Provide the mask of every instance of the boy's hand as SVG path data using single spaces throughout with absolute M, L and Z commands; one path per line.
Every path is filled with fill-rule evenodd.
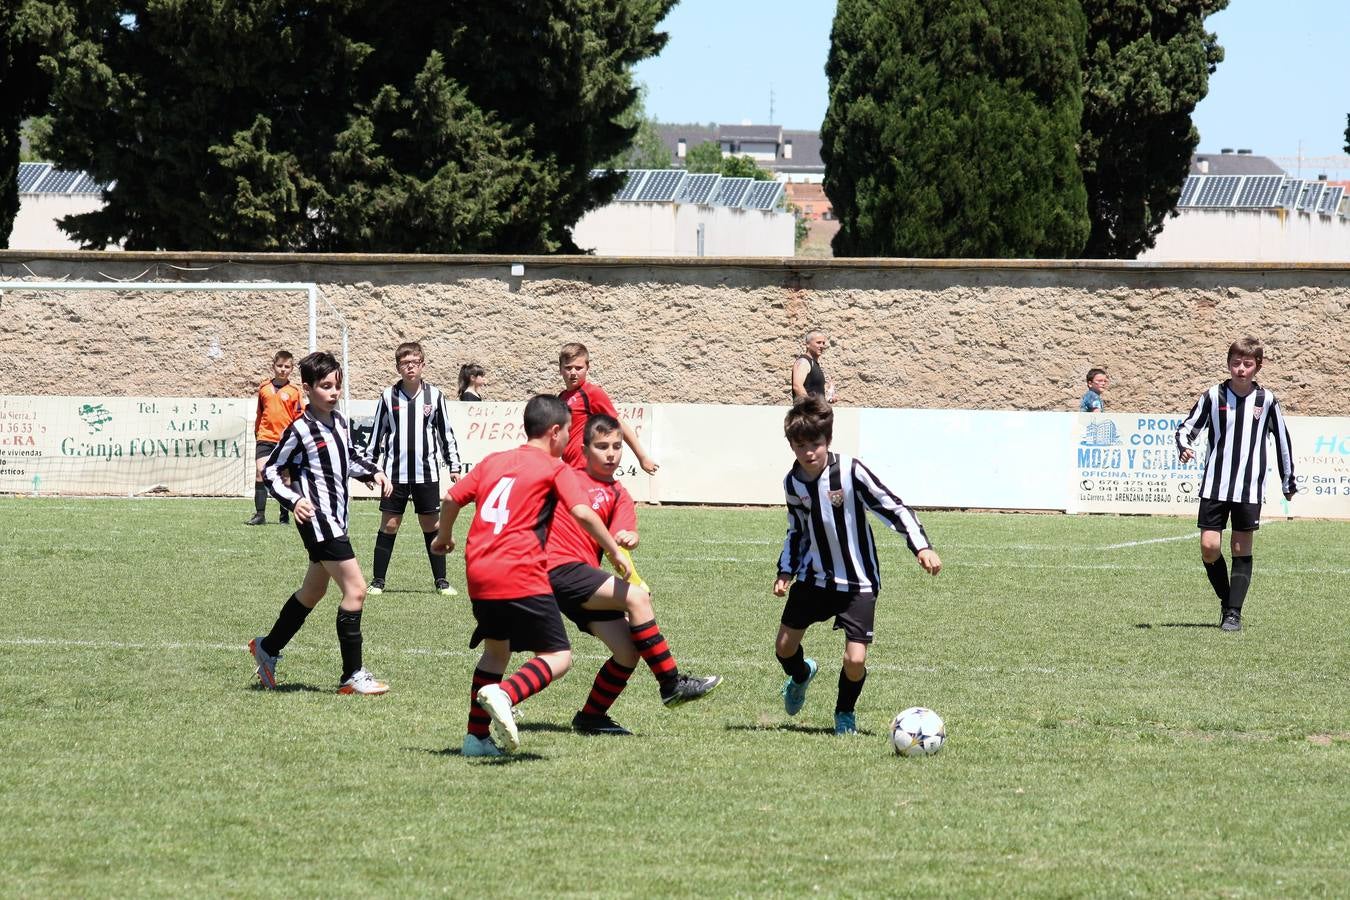
M 377 472 L 374 478 L 376 484 L 379 488 L 381 492 L 381 496 L 386 498 L 392 495 L 392 484 L 383 472 Z
M 615 571 L 622 580 L 626 581 L 632 576 L 632 568 L 628 560 L 624 558 L 622 554 L 611 554 L 606 550 L 606 555 Z
M 1182 463 L 1188 463 L 1194 456 L 1194 452 L 1188 448 L 1184 448 L 1179 451 L 1179 458 Z
M 1286 501 L 1291 501 L 1297 492 L 1296 490 L 1294 491 L 1285 492 L 1283 496 Z
M 942 563 L 937 553 L 930 548 L 926 548 L 918 553 L 917 560 L 921 567 L 930 575 L 937 575 L 941 569 Z
M 659 470 L 659 464 L 647 456 L 639 457 L 639 464 L 643 471 L 650 475 L 654 475 Z
M 775 596 L 781 597 L 786 595 L 791 581 L 790 577 L 779 576 L 774 583 L 772 591 Z
M 315 511 L 314 507 L 311 501 L 307 498 L 301 498 L 295 505 L 291 511 L 297 523 L 303 524 L 308 522 L 314 517 Z
M 442 539 L 439 535 L 432 539 L 430 546 L 431 552 L 438 555 L 447 555 L 453 550 L 455 545 L 453 537 Z
M 631 550 L 637 548 L 639 541 L 638 533 L 626 530 L 617 532 L 614 535 L 616 543 L 623 548 Z

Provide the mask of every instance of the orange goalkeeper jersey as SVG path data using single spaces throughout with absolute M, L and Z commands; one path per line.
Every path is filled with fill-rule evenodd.
M 256 441 L 277 443 L 288 426 L 302 415 L 303 411 L 301 388 L 289 382 L 279 388 L 269 379 L 259 387 L 255 428 Z

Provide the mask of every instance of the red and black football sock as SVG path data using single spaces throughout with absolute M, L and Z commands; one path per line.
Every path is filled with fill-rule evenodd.
M 836 712 L 854 712 L 857 700 L 863 688 L 867 675 L 865 670 L 861 678 L 855 682 L 848 678 L 841 666 L 838 682 L 838 693 L 836 707 Z
M 302 626 L 311 609 L 300 603 L 296 594 L 292 594 L 285 603 L 277 619 L 268 635 L 262 639 L 262 646 L 265 652 L 274 656 L 280 653 Z
M 1225 607 L 1229 605 L 1230 585 L 1228 570 L 1224 557 L 1220 555 L 1213 563 L 1208 562 L 1204 563 L 1206 574 L 1217 596 Z M 1237 560 L 1235 557 L 1234 563 L 1235 569 Z
M 581 711 L 585 714 L 598 716 L 605 715 L 625 687 L 634 668 L 621 665 L 611 656 L 598 672 L 586 702 Z
M 437 529 L 431 531 L 423 532 L 424 540 L 434 579 L 438 580 L 446 580 L 446 555 L 433 553 L 430 545 L 438 533 Z
M 654 619 L 645 623 L 630 625 L 630 634 L 636 649 L 660 684 L 664 686 L 677 680 L 679 676 L 678 667 L 666 640 L 660 631 Z
M 511 700 L 512 705 L 516 705 L 542 690 L 552 682 L 554 676 L 550 667 L 543 659 L 533 658 L 525 663 L 516 673 L 500 684 Z
M 477 704 L 476 697 L 479 690 L 486 685 L 500 683 L 502 675 L 476 668 L 472 676 L 467 733 L 480 738 L 487 738 L 490 734 L 491 719 L 487 711 Z
M 792 657 L 777 656 L 778 661 L 786 674 L 799 684 L 807 681 L 810 671 L 806 664 L 803 647 L 800 643 L 795 653 Z
M 1241 611 L 1250 585 L 1253 562 L 1251 554 L 1246 556 L 1234 556 L 1232 562 L 1231 586 L 1227 606 L 1236 610 Z
M 362 647 L 361 620 L 362 614 L 361 610 L 350 611 L 339 608 L 336 619 L 336 628 L 342 660 L 343 671 L 340 681 L 344 682 L 362 667 Z
M 389 534 L 379 530 L 376 537 L 373 573 L 373 578 L 380 581 L 385 579 L 396 541 L 397 533 Z

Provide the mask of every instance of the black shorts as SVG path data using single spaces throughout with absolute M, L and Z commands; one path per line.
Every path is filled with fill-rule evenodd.
M 474 648 L 484 639 L 508 641 L 513 652 L 526 651 L 539 653 L 570 649 L 570 643 L 556 602 L 550 594 L 517 599 L 501 600 L 471 600 L 472 611 L 477 624 L 471 637 L 469 648 Z
M 782 624 L 792 629 L 804 629 L 812 624 L 834 618 L 834 630 L 843 629 L 847 640 L 864 644 L 872 644 L 876 598 L 872 593 L 855 593 L 822 588 L 802 582 L 795 582 L 791 586 L 781 619 Z
M 1256 503 L 1247 503 L 1213 500 L 1201 498 L 1199 502 L 1197 526 L 1205 530 L 1224 531 L 1231 515 L 1233 531 L 1249 532 L 1259 530 L 1261 505 Z
M 408 501 L 412 499 L 415 512 L 420 515 L 439 513 L 441 503 L 439 481 L 415 484 L 394 482 L 390 496 L 382 498 L 379 507 L 381 511 L 401 515 L 405 512 Z
M 626 616 L 624 610 L 593 610 L 585 608 L 581 605 L 613 576 L 599 568 L 582 563 L 575 562 L 562 564 L 549 571 L 549 578 L 559 610 L 580 629 L 592 634 L 590 622 L 622 619 Z M 617 581 L 616 585 L 621 596 L 627 587 L 627 582 Z
M 311 562 L 323 562 L 328 561 L 339 562 L 356 558 L 348 537 L 345 535 L 325 541 L 317 541 L 312 535 L 308 528 L 300 527 L 300 533 Z
M 257 441 L 255 449 L 255 460 L 268 458 L 278 444 L 275 442 L 271 442 Z

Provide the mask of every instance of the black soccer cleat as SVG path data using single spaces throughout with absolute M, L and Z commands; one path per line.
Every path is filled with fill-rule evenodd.
M 630 736 L 633 734 L 616 722 L 606 714 L 596 715 L 578 711 L 571 722 L 574 730 L 581 734 L 596 735 Z
M 266 524 L 264 514 L 262 513 L 256 513 L 244 524 L 251 526 L 257 526 Z
M 1241 617 L 1240 610 L 1235 608 L 1229 608 L 1224 610 L 1220 627 L 1223 631 L 1234 632 L 1242 630 Z
M 721 683 L 723 677 L 716 675 L 700 677 L 681 674 L 669 687 L 663 687 L 661 693 L 662 703 L 669 709 L 700 698 L 708 694 Z
M 286 525 L 290 523 L 290 516 L 288 511 L 283 508 L 280 513 L 279 518 L 279 524 Z

